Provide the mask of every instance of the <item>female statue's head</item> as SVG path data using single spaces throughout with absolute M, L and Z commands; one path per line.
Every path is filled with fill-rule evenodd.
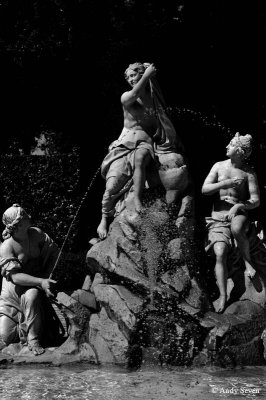
M 227 147 L 227 155 L 230 156 L 232 152 L 233 151 L 237 151 L 237 152 L 243 159 L 247 159 L 251 154 L 252 150 L 252 136 L 249 134 L 244 135 L 240 135 L 238 131 L 230 142 Z
M 14 204 L 6 210 L 3 214 L 2 221 L 5 226 L 5 228 L 2 234 L 3 239 L 7 239 L 12 236 L 16 231 L 18 228 L 21 221 L 23 220 L 27 221 L 27 225 L 30 226 L 30 217 L 24 209 L 18 204 Z
M 126 80 L 128 80 L 128 74 L 129 70 L 131 70 L 140 73 L 142 76 L 146 68 L 143 63 L 137 62 L 134 63 L 129 65 L 125 71 L 124 74 Z
M 124 74 L 125 78 L 132 88 L 138 81 L 139 81 L 144 73 L 146 68 L 151 64 L 147 63 L 144 63 L 136 62 L 134 63 L 129 65 Z

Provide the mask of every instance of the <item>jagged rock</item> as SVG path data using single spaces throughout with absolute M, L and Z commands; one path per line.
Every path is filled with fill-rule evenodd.
M 204 348 L 201 352 L 211 352 L 213 357 L 209 357 L 209 361 L 214 357 L 217 364 L 221 365 L 226 364 L 229 358 L 234 365 L 244 364 L 245 365 L 264 364 L 263 357 L 263 343 L 261 337 L 266 324 L 266 310 L 258 304 L 248 300 L 242 300 L 232 304 L 227 308 L 223 314 L 218 314 L 214 312 L 208 312 L 201 321 L 201 325 L 206 328 L 210 329 L 208 335 L 206 336 Z
M 98 362 L 102 363 L 121 364 L 125 365 L 127 361 L 126 357 L 126 353 L 128 348 L 128 341 L 119 328 L 118 324 L 110 319 L 104 307 L 103 307 L 99 314 L 93 314 L 90 319 L 90 326 L 88 331 L 89 333 L 87 338 L 89 343 L 93 349 L 96 355 Z
M 106 285 L 102 284 L 95 287 L 94 291 L 97 301 L 106 309 L 108 314 L 112 319 L 116 321 L 121 331 L 125 336 L 128 340 L 130 338 L 130 334 L 134 328 L 136 323 L 136 319 L 135 314 L 141 311 L 143 304 L 143 300 L 140 298 L 134 295 L 124 287 L 115 285 Z
M 181 292 L 186 293 L 186 292 L 191 286 L 191 281 L 189 276 L 182 268 L 181 266 L 174 271 L 168 271 L 161 276 L 161 281 L 164 283 L 169 285 L 169 287 L 180 293 Z
M 69 326 L 68 337 L 66 341 L 60 346 L 60 353 L 65 354 L 74 354 L 79 352 L 79 347 L 84 341 L 84 336 L 88 329 L 90 319 L 91 311 L 75 299 L 63 292 L 59 292 L 57 296 L 57 300 L 63 307 L 69 321 Z
M 194 356 L 202 331 L 196 315 L 203 311 L 208 301 L 198 278 L 198 263 L 194 256 L 194 205 L 193 194 L 184 191 L 188 188 L 188 173 L 182 159 L 177 156 L 164 156 L 162 165 L 157 176 L 149 177 L 149 188 L 145 190 L 143 196 L 145 212 L 138 216 L 134 212 L 133 191 L 129 192 L 124 202 L 124 208 L 111 224 L 107 238 L 103 241 L 95 243 L 88 252 L 86 260 L 92 276 L 102 275 L 100 283 L 91 288 L 101 308 L 100 312 L 91 316 L 89 342 L 96 351 L 100 362 L 123 360 L 133 364 L 131 355 L 138 354 L 138 363 L 141 355 L 150 354 L 149 349 L 161 359 L 156 361 L 176 364 L 189 363 Z M 156 179 L 163 181 L 163 187 L 170 191 L 166 197 L 160 188 L 156 188 Z M 114 329 L 119 344 L 113 342 L 113 333 Z M 184 351 L 179 350 L 183 347 Z
M 86 275 L 84 282 L 82 286 L 82 289 L 88 291 L 89 291 L 92 283 L 91 278 L 89 275 Z
M 185 260 L 185 256 L 184 251 L 185 251 L 186 239 L 181 237 L 179 237 L 170 241 L 167 247 L 168 255 L 172 260 L 177 260 L 181 262 Z
M 97 306 L 94 294 L 82 289 L 78 289 L 71 293 L 71 297 L 76 300 L 83 305 L 91 309 L 96 310 L 97 310 Z
M 227 286 L 228 298 L 230 299 L 229 304 L 233 303 L 234 301 L 241 300 L 250 300 L 264 307 L 266 306 L 266 295 L 265 276 L 265 272 L 260 273 L 251 281 L 247 275 L 243 273 L 243 270 L 237 269 L 232 276 L 228 279 Z M 265 265 L 266 268 L 266 262 Z

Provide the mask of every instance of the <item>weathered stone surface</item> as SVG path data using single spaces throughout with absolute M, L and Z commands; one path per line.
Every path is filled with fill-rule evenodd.
M 202 326 L 210 329 L 205 341 L 205 349 L 215 355 L 215 361 L 219 364 L 226 363 L 226 359 L 230 359 L 234 365 L 241 364 L 246 364 L 250 365 L 263 363 L 263 344 L 261 336 L 266 325 L 266 310 L 258 304 L 248 300 L 242 300 L 232 304 L 227 308 L 223 314 L 218 314 L 214 312 L 207 312 L 201 322 Z
M 166 284 L 170 286 L 169 287 L 174 289 L 175 290 L 180 293 L 181 292 L 185 293 L 191 286 L 191 281 L 189 276 L 182 268 L 181 266 L 174 271 L 168 271 L 161 276 L 161 281 Z
M 87 275 L 84 280 L 84 282 L 82 286 L 82 289 L 88 291 L 89 291 L 92 283 L 91 278 L 89 275 Z
M 79 289 L 71 293 L 71 297 L 76 300 L 83 305 L 91 309 L 96 310 L 97 310 L 97 306 L 94 294 L 82 289 Z
M 202 305 L 204 302 L 204 295 L 201 288 L 195 278 L 194 276 L 192 279 L 191 277 L 191 287 L 189 292 L 185 299 L 186 302 L 192 307 L 197 308 L 195 309 L 201 310 L 202 306 Z
M 86 261 L 89 266 L 93 265 L 93 266 L 97 265 L 97 272 L 110 273 L 117 276 L 120 281 L 127 279 L 128 281 L 145 292 L 149 291 L 149 280 L 142 274 L 141 261 L 141 254 L 139 249 L 134 247 L 134 251 L 131 251 L 130 241 L 126 240 L 123 232 L 120 227 L 119 221 L 113 221 L 112 230 L 105 241 L 97 243 L 88 253 Z M 127 242 L 126 251 L 123 248 L 125 240 Z
M 80 346 L 80 350 L 74 354 L 63 354 L 60 348 L 46 348 L 45 353 L 38 356 L 34 356 L 32 352 L 25 346 L 23 346 L 19 343 L 9 345 L 3 350 L 0 355 L 0 363 L 15 364 L 15 365 L 26 364 L 41 364 L 58 366 L 66 364 L 71 364 L 86 361 L 94 364 L 98 363 L 97 359 L 93 350 L 89 344 L 84 343 Z
M 128 347 L 128 341 L 122 333 L 118 326 L 118 324 L 110 319 L 105 309 L 103 307 L 100 312 L 100 313 L 92 315 L 90 321 L 90 326 L 88 340 L 94 351 L 97 356 L 97 360 L 101 363 L 124 364 L 126 363 L 126 354 Z
M 250 300 L 264 307 L 266 306 L 266 292 L 264 272 L 259 274 L 256 278 L 255 285 L 247 275 L 243 273 L 243 270 L 237 269 L 234 273 L 228 280 L 227 284 L 227 288 L 228 296 L 230 300 L 229 304 L 234 301 L 241 300 Z M 266 269 L 266 263 L 265 266 Z
M 185 252 L 186 239 L 181 237 L 177 238 L 176 238 L 170 241 L 167 248 L 169 258 L 170 258 L 173 260 L 179 260 L 177 261 L 182 262 L 185 260 L 185 256 L 184 252 Z
M 70 296 L 62 292 L 58 292 L 57 299 L 63 308 L 68 318 L 69 322 L 69 328 L 68 337 L 66 341 L 60 346 L 60 352 L 63 354 L 74 354 L 79 352 L 79 347 L 84 341 L 84 335 L 88 329 L 91 312 L 79 302 Z
M 129 339 L 131 331 L 135 328 L 136 320 L 135 314 L 130 310 L 132 309 L 137 313 L 138 311 L 140 312 L 143 302 L 144 301 L 131 293 L 126 289 L 120 286 L 112 285 L 106 285 L 102 284 L 95 287 L 94 291 L 97 301 L 106 309 L 108 314 L 112 319 L 116 321 L 119 327 L 126 337 Z

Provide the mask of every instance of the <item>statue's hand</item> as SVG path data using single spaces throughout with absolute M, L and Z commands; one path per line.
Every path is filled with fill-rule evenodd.
M 234 188 L 236 188 L 240 186 L 244 180 L 244 178 L 235 177 L 232 179 L 233 187 Z
M 47 296 L 48 297 L 53 297 L 55 296 L 53 292 L 53 287 L 57 282 L 55 280 L 49 279 L 43 279 L 41 285 L 42 289 L 43 289 Z
M 230 210 L 228 214 L 227 218 L 230 222 L 238 213 L 238 212 L 240 209 L 244 209 L 244 207 L 243 203 L 237 203 L 239 204 L 235 204 Z
M 143 64 L 146 70 L 151 64 L 152 63 L 146 63 L 148 62 L 144 63 Z
M 155 66 L 153 65 L 155 64 L 150 64 L 146 69 L 144 73 L 145 76 L 148 76 L 148 78 L 153 78 L 151 77 L 155 76 L 157 71 Z
M 237 177 L 233 178 L 225 179 L 223 182 L 223 187 L 224 189 L 235 188 L 235 189 L 239 187 L 242 183 L 244 179 L 245 178 L 240 178 Z

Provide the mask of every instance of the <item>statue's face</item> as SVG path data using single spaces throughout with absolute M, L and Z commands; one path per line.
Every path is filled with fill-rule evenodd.
M 241 152 L 241 147 L 239 145 L 239 141 L 237 137 L 234 137 L 226 147 L 226 154 L 229 158 L 230 157 L 234 155 L 242 153 Z
M 133 87 L 135 86 L 137 82 L 141 79 L 142 75 L 143 74 L 139 74 L 141 73 L 137 71 L 132 69 L 128 69 L 126 75 L 126 79 L 130 86 Z

